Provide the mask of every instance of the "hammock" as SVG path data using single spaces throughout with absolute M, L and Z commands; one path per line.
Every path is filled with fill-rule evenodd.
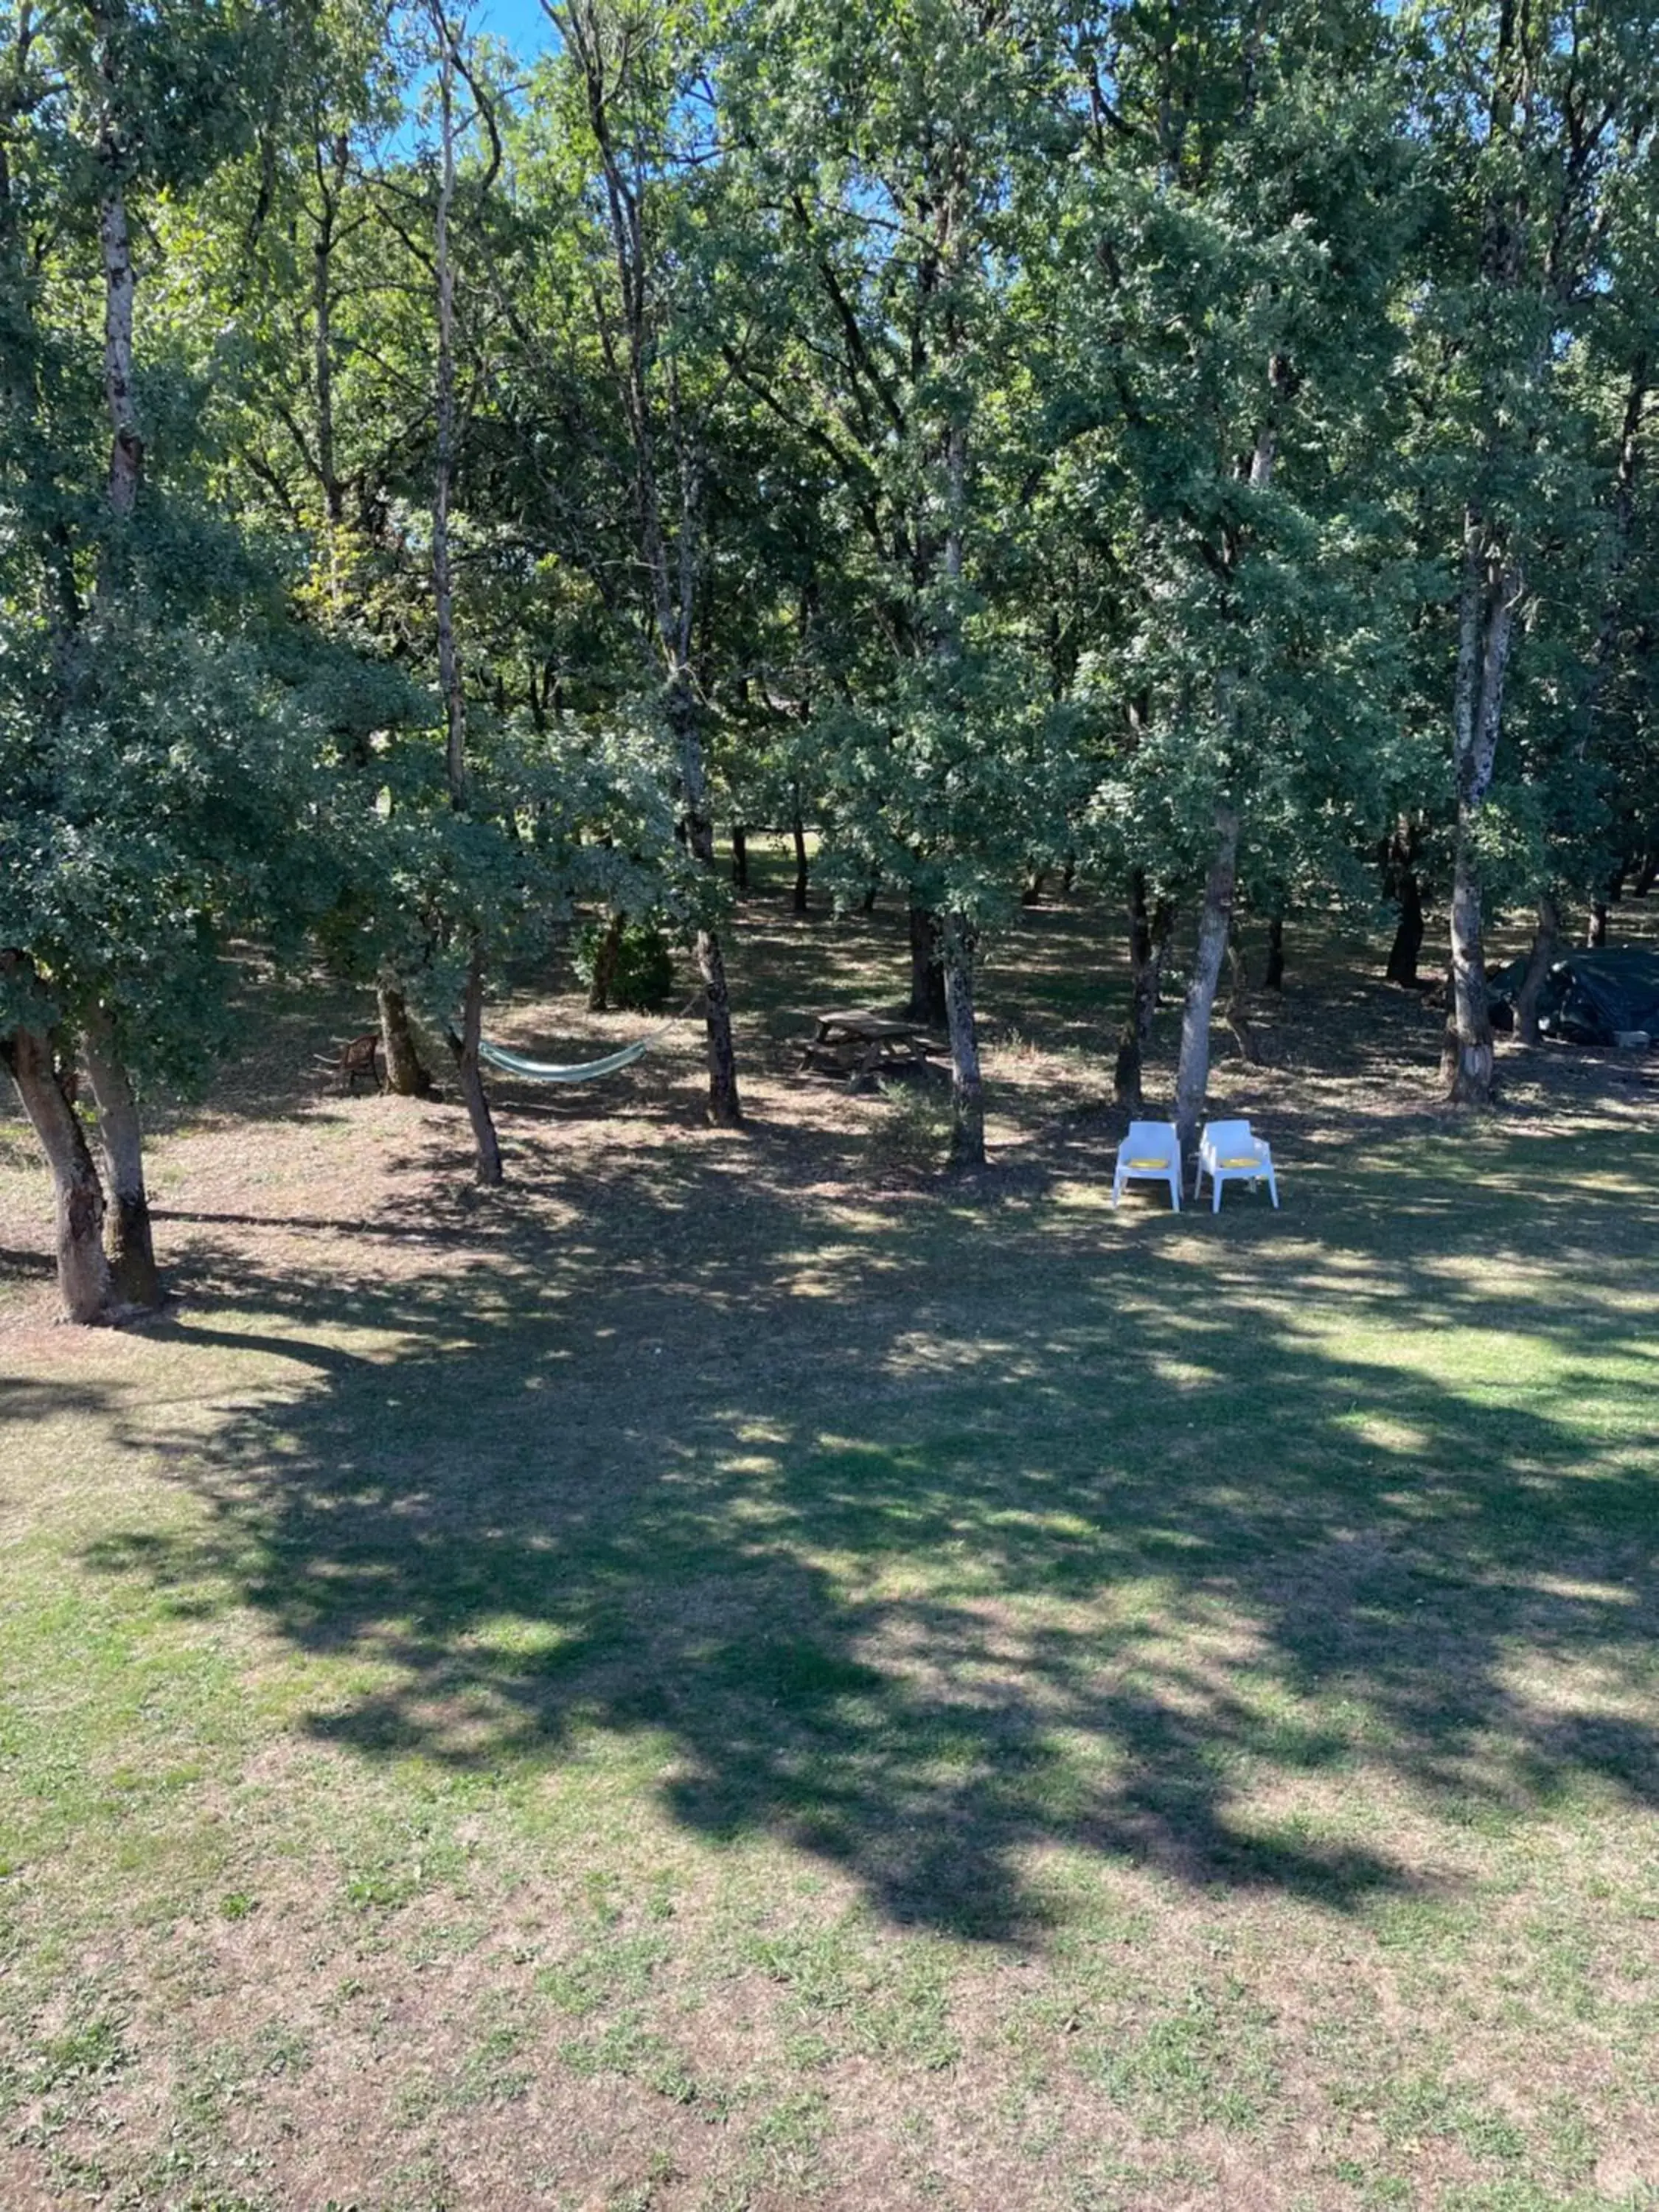
M 527 1080 L 565 1084 L 576 1084 L 603 1078 L 619 1072 L 637 1061 L 656 1039 L 672 1028 L 681 1017 L 677 1016 L 611 1054 L 592 1061 L 565 1064 L 547 1063 L 507 1049 L 481 1038 L 478 1045 L 479 1057 L 501 1073 Z

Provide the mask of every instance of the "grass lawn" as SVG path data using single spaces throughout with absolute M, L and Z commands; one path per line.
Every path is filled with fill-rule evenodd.
M 988 981 L 994 1171 L 960 1189 L 919 1172 L 939 1132 L 929 1097 L 855 1098 L 793 1067 L 810 1007 L 892 994 L 902 921 L 794 920 L 775 889 L 746 906 L 738 960 L 751 1127 L 738 1137 L 702 1128 L 696 1030 L 592 1093 L 502 1092 L 512 1186 L 475 1195 L 456 1109 L 307 1095 L 307 1054 L 360 1016 L 291 994 L 223 1090 L 158 1138 L 153 1194 L 180 1306 L 142 1331 L 83 1334 L 51 1326 L 44 1184 L 15 1119 L 0 1122 L 0 2203 L 255 2212 L 953 2208 L 1431 2208 L 1443 2212 L 1659 2206 L 1659 1644 L 1656 1085 L 1608 1057 L 1506 1054 L 1507 1113 L 1454 1124 L 1432 1104 L 1433 1021 L 1340 955 L 1292 982 L 1266 1069 L 1223 1063 L 1214 1092 L 1274 1135 L 1284 1210 L 1231 1189 L 1219 1220 L 1139 1194 L 1111 1213 L 1108 947 L 1080 908 L 1032 915 Z M 560 1051 L 638 1028 L 526 992 L 501 1031 Z

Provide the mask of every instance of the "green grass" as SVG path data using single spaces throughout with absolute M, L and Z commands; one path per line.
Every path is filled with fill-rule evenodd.
M 1284 1212 L 1231 1195 L 1220 1219 L 1103 1203 L 1114 1126 L 1060 1056 L 1000 1064 L 1005 1169 L 965 1192 L 914 1181 L 929 1113 L 790 1087 L 783 1046 L 743 1139 L 696 1129 L 695 1060 L 567 1119 L 507 1118 L 518 1181 L 486 1205 L 455 1179 L 453 1122 L 390 1104 L 276 1112 L 255 1133 L 241 1104 L 161 1146 L 186 1304 L 141 1334 L 0 1336 L 0 1461 L 8 1600 L 0 1618 L 0 2202 L 179 2207 L 692 2206 L 1426 2206 L 1441 2212 L 1659 2204 L 1659 1645 L 1654 1641 L 1656 1136 L 1614 1096 L 1522 1094 L 1511 1118 L 1453 1131 L 1423 1107 L 1389 1121 L 1310 993 L 1303 1072 L 1221 1070 L 1218 1085 L 1280 1138 Z M 780 1038 L 825 961 L 854 981 L 870 946 L 763 911 L 745 954 Z M 1039 958 L 1014 1010 L 1022 1034 L 1071 1048 L 1091 1012 L 1062 964 L 1050 1003 Z

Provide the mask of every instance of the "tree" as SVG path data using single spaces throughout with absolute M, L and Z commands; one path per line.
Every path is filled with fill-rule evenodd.
M 1425 459 L 1455 532 L 1455 640 L 1449 690 L 1455 829 L 1450 922 L 1452 1001 L 1443 1060 L 1449 1097 L 1479 1104 L 1493 1095 L 1494 1057 L 1485 978 L 1481 870 L 1485 813 L 1497 770 L 1514 651 L 1526 620 L 1539 553 L 1572 489 L 1561 465 L 1575 442 L 1571 411 L 1561 405 L 1572 337 L 1609 283 L 1606 245 L 1614 205 L 1648 155 L 1658 90 L 1651 63 L 1659 17 L 1644 0 L 1586 11 L 1545 0 L 1457 1 L 1414 15 L 1421 111 L 1443 182 L 1445 221 L 1413 337 L 1424 386 L 1436 392 Z

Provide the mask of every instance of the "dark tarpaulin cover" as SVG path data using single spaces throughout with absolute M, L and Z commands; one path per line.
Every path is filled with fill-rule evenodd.
M 1548 1036 L 1581 1045 L 1613 1046 L 1619 1034 L 1642 1031 L 1659 1038 L 1659 952 L 1632 948 L 1574 951 L 1553 963 L 1547 973 L 1539 1005 L 1540 1030 Z M 1512 1012 L 1527 964 L 1522 958 L 1488 980 L 1490 1005 Z

